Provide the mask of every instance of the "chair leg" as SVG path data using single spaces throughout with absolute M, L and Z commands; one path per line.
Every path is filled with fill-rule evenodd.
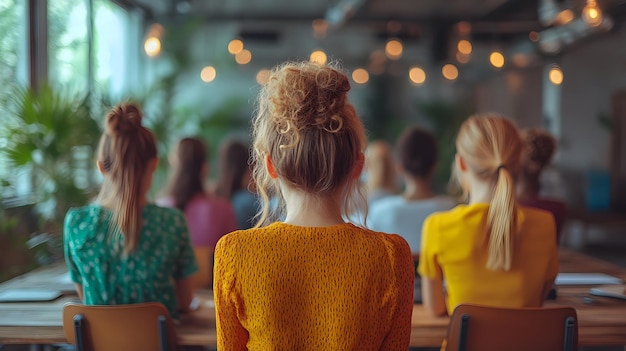
M 564 351 L 573 351 L 574 349 L 574 332 L 575 324 L 574 317 L 570 316 L 565 319 L 564 347 Z
M 166 317 L 162 316 L 158 316 L 158 327 L 159 339 L 160 351 L 166 351 L 168 350 L 167 329 L 167 321 Z
M 466 347 L 466 343 L 468 331 L 468 324 L 470 316 L 467 314 L 463 314 L 461 317 L 459 335 L 459 339 L 458 343 L 457 348 L 458 351 L 465 351 Z
M 81 314 L 77 314 L 79 315 L 75 315 L 73 319 L 74 323 L 74 328 L 76 348 L 77 351 L 85 351 L 84 339 L 83 332 L 84 334 L 83 325 L 85 320 L 83 315 Z

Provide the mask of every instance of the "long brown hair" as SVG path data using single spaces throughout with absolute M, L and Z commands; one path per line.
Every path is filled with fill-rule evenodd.
M 331 64 L 323 65 L 307 62 L 287 62 L 273 69 L 267 82 L 259 93 L 257 110 L 253 120 L 253 150 L 254 178 L 263 202 L 256 227 L 263 225 L 271 218 L 270 213 L 269 196 L 278 195 L 281 203 L 277 208 L 279 212 L 284 211 L 284 200 L 280 196 L 277 183 L 267 171 L 265 158 L 269 155 L 277 174 L 292 186 L 312 195 L 325 196 L 343 187 L 342 214 L 348 216 L 359 211 L 366 215 L 366 201 L 359 178 L 349 176 L 358 162 L 362 162 L 366 140 L 363 126 L 354 108 L 348 101 L 347 96 L 350 86 L 348 77 Z M 277 218 L 283 213 L 277 213 Z
M 219 153 L 219 175 L 216 184 L 216 194 L 224 198 L 230 199 L 234 193 L 242 189 L 246 189 L 243 183 L 244 177 L 251 172 L 249 161 L 250 157 L 249 146 L 242 142 L 235 140 L 229 140 L 222 144 Z
M 468 167 L 478 178 L 491 184 L 493 192 L 489 207 L 486 223 L 486 229 L 488 236 L 488 259 L 486 267 L 492 270 L 500 270 L 507 271 L 511 269 L 514 243 L 518 228 L 518 216 L 514 180 L 519 172 L 521 152 L 521 142 L 518 130 L 510 120 L 497 115 L 480 115 L 469 118 L 461 127 L 456 142 L 457 152 L 465 161 Z
M 199 139 L 193 138 L 183 138 L 177 145 L 172 158 L 171 163 L 173 170 L 167 188 L 167 195 L 173 198 L 175 207 L 183 211 L 189 202 L 195 195 L 205 193 L 202 176 L 203 168 L 207 162 L 207 152 L 205 144 Z
M 136 248 L 139 238 L 139 234 L 142 227 L 142 207 L 140 201 L 148 190 L 144 180 L 148 164 L 157 157 L 157 151 L 155 139 L 152 133 L 141 125 L 142 114 L 138 106 L 130 103 L 123 103 L 111 110 L 105 117 L 105 131 L 100 140 L 97 159 L 103 164 L 104 182 L 98 197 L 99 201 L 102 205 L 110 208 L 113 213 L 112 222 L 117 232 L 122 234 L 124 238 L 124 253 L 130 253 Z

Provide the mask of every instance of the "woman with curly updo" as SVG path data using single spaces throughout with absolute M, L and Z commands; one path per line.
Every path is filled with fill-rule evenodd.
M 259 94 L 257 111 L 253 121 L 254 177 L 263 203 L 255 228 L 226 235 L 218 243 L 215 254 L 215 279 L 214 288 L 219 350 L 272 349 L 297 350 L 400 350 L 409 348 L 414 280 L 412 257 L 408 244 L 400 236 L 374 232 L 345 222 L 344 217 L 366 205 L 359 179 L 363 165 L 365 141 L 364 129 L 353 107 L 346 99 L 350 86 L 347 76 L 332 66 L 305 62 L 290 63 L 274 68 L 267 83 Z M 280 206 L 270 206 L 268 199 L 273 196 L 279 197 Z M 270 218 L 284 218 L 283 222 L 271 222 Z
M 551 134 L 544 130 L 539 128 L 531 128 L 522 131 L 521 134 L 523 144 L 522 155 L 522 165 L 519 179 L 518 180 L 518 199 L 520 204 L 545 210 L 549 212 L 554 216 L 557 232 L 557 242 L 559 241 L 566 214 L 566 207 L 564 202 L 556 199 L 545 198 L 540 195 L 541 184 L 540 178 L 545 168 L 549 165 L 556 150 L 557 145 L 556 140 Z
M 64 247 L 66 264 L 79 296 L 88 305 L 105 305 L 159 302 L 166 306 L 173 318 L 177 318 L 179 311 L 188 311 L 192 297 L 190 277 L 197 269 L 184 215 L 177 209 L 159 207 L 149 202 L 147 196 L 158 161 L 156 141 L 151 131 L 141 125 L 142 115 L 138 107 L 132 104 L 121 104 L 109 112 L 105 118 L 105 131 L 100 140 L 97 158 L 97 167 L 105 179 L 96 203 L 82 207 L 70 209 L 66 215 L 64 227 Z

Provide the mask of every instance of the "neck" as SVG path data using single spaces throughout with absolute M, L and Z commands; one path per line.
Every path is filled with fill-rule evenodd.
M 490 203 L 493 197 L 493 189 L 492 185 L 482 181 L 475 180 L 469 183 L 469 204 L 484 203 Z
M 403 195 L 405 199 L 410 200 L 419 200 L 428 199 L 434 197 L 435 195 L 431 188 L 430 182 L 428 179 L 411 177 L 406 177 L 406 188 Z
M 521 179 L 518 183 L 518 198 L 521 200 L 528 200 L 535 199 L 539 197 L 539 188 L 538 186 L 539 182 L 534 180 L 527 180 Z
M 311 227 L 321 227 L 346 223 L 341 214 L 341 192 L 333 196 L 315 196 L 306 192 L 281 185 L 281 190 L 286 204 L 287 214 L 284 222 L 293 225 Z

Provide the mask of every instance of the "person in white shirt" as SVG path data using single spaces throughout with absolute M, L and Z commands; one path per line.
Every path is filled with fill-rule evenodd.
M 431 181 L 437 162 L 437 144 L 433 135 L 427 131 L 414 127 L 409 127 L 401 135 L 396 144 L 396 150 L 398 165 L 398 170 L 405 183 L 405 190 L 401 195 L 389 196 L 374 202 L 369 210 L 367 221 L 367 225 L 371 230 L 399 234 L 406 239 L 415 257 L 419 255 L 420 249 L 422 225 L 426 217 L 434 212 L 445 211 L 453 207 L 458 203 L 450 196 L 439 196 L 432 191 Z

